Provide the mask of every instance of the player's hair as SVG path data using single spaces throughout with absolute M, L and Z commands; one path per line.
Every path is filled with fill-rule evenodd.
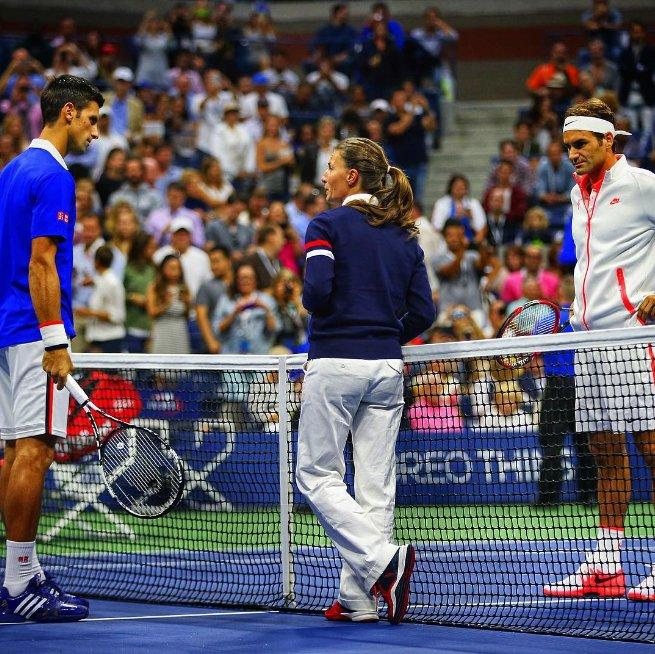
M 418 229 L 412 216 L 413 194 L 408 178 L 400 168 L 390 165 L 384 152 L 380 145 L 369 139 L 360 137 L 352 137 L 342 141 L 334 148 L 343 158 L 346 168 L 358 170 L 360 176 L 362 190 L 373 195 L 378 201 L 377 205 L 361 201 L 351 202 L 349 206 L 365 214 L 369 223 L 375 227 L 391 224 L 395 224 L 409 232 L 411 236 L 418 236 Z M 389 177 L 390 184 L 386 184 Z
M 68 103 L 72 103 L 78 113 L 90 103 L 95 101 L 100 108 L 104 105 L 104 99 L 98 88 L 82 78 L 71 75 L 61 75 L 50 82 L 41 94 L 40 101 L 44 124 L 50 125 L 57 121 L 62 108 Z
M 103 245 L 96 250 L 94 257 L 96 262 L 102 266 L 102 268 L 107 269 L 111 267 L 114 257 L 112 250 L 109 246 Z
M 615 115 L 611 108 L 604 102 L 597 98 L 592 98 L 576 104 L 569 108 L 565 113 L 565 118 L 572 116 L 584 116 L 598 118 L 609 121 L 614 126 Z M 599 142 L 603 140 L 604 135 L 593 132 Z

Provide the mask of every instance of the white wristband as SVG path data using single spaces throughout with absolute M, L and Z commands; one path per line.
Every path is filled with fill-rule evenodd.
M 47 323 L 39 326 L 45 350 L 57 349 L 69 346 L 68 345 L 68 337 L 62 322 L 57 322 L 53 323 Z

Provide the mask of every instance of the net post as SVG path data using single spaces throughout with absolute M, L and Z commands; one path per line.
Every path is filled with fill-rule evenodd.
M 291 513 L 293 498 L 293 492 L 290 465 L 291 447 L 291 433 L 289 420 L 288 399 L 288 391 L 289 387 L 286 357 L 280 356 L 278 366 L 278 397 L 279 459 L 280 515 L 280 537 L 282 584 L 282 597 L 285 607 L 291 608 L 295 607 L 295 600 L 291 543 Z

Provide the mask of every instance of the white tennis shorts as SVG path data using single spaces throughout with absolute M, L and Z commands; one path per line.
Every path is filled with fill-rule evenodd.
M 655 430 L 655 347 L 651 345 L 635 345 L 615 348 L 604 348 L 577 351 L 575 359 L 576 413 L 576 430 L 580 432 L 596 432 L 607 431 L 619 433 Z
M 38 341 L 4 348 L 0 348 L 0 438 L 6 440 L 14 440 L 22 438 L 43 435 L 51 435 L 66 438 L 69 397 L 67 389 L 59 391 L 45 373 L 42 367 L 43 345 L 42 341 Z

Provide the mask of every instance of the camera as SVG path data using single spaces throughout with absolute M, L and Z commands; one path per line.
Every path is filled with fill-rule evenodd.
M 289 300 L 293 295 L 294 290 L 294 286 L 292 282 L 288 281 L 284 283 L 284 299 Z

